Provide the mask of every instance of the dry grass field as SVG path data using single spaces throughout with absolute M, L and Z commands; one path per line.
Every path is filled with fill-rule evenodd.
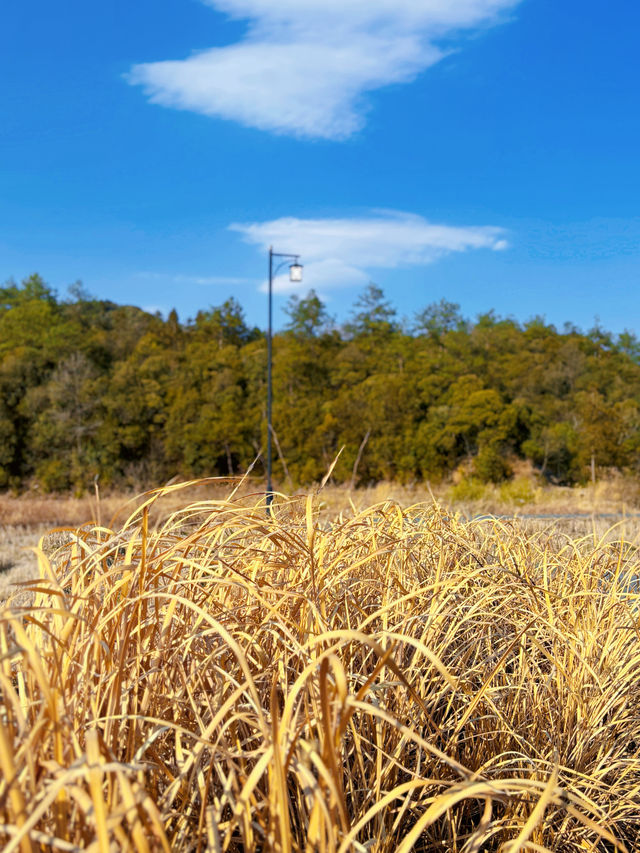
M 390 499 L 362 508 L 331 494 L 279 500 L 270 519 L 259 496 L 213 497 L 174 486 L 134 502 L 109 525 L 101 506 L 101 522 L 44 541 L 28 607 L 14 600 L 0 613 L 0 841 L 6 851 L 317 851 L 478 853 L 482 851 L 632 851 L 640 849 L 640 626 L 636 580 L 639 562 L 637 546 L 616 531 L 578 536 L 513 520 L 466 520 L 433 501 L 404 507 Z
M 115 523 L 122 514 L 128 515 L 145 498 L 135 493 L 127 494 L 119 493 L 104 495 L 89 493 L 82 497 L 26 494 L 18 497 L 7 495 L 0 496 L 0 602 L 16 591 L 16 585 L 38 575 L 38 563 L 35 551 L 40 545 L 49 553 L 65 537 L 65 533 L 50 533 L 57 530 L 69 531 L 80 527 Z M 171 506 L 177 507 L 180 501 L 187 501 L 204 495 L 210 497 L 226 497 L 233 487 L 225 479 L 201 483 L 175 497 L 170 493 L 162 504 L 162 512 L 168 512 Z

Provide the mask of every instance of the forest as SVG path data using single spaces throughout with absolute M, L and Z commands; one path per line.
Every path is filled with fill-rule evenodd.
M 313 290 L 304 298 L 290 297 L 286 309 L 287 323 L 273 338 L 274 428 L 274 468 L 277 482 L 294 487 L 320 481 L 341 449 L 332 477 L 338 483 L 441 481 L 457 470 L 484 482 L 508 479 L 517 460 L 527 460 L 551 483 L 576 484 L 614 469 L 634 474 L 640 467 L 640 343 L 631 332 L 613 336 L 598 326 L 586 332 L 566 323 L 561 331 L 537 317 L 523 324 L 490 312 L 468 321 L 456 305 L 445 300 L 429 305 L 410 319 L 401 319 L 381 289 L 372 283 L 357 297 L 348 322 L 338 326 Z M 263 475 L 266 443 L 266 334 L 247 325 L 241 305 L 233 298 L 182 323 L 174 310 L 167 317 L 93 298 L 77 283 L 63 299 L 36 274 L 18 284 L 10 280 L 0 290 L 0 488 L 17 492 L 34 487 L 46 492 L 87 489 L 96 479 L 108 487 L 145 487 L 181 477 L 240 475 L 258 458 L 254 473 Z

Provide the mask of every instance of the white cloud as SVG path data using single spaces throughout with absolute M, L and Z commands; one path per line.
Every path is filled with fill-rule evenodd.
M 258 246 L 265 253 L 273 244 L 277 251 L 296 251 L 305 267 L 304 277 L 305 287 L 323 289 L 366 284 L 370 279 L 369 270 L 427 265 L 448 254 L 483 249 L 502 251 L 508 246 L 503 229 L 491 226 L 460 227 L 434 224 L 417 215 L 382 210 L 366 218 L 306 219 L 286 218 L 260 223 L 233 224 L 229 228 L 241 234 L 246 242 Z M 285 275 L 276 278 L 276 288 L 282 292 L 294 289 Z
M 244 41 L 198 53 L 186 59 L 141 64 L 134 66 L 127 78 L 133 85 L 141 85 L 151 102 L 233 120 L 259 129 L 305 137 L 336 139 L 347 138 L 362 126 L 366 109 L 365 94 L 390 84 L 407 83 L 440 59 L 450 48 L 449 42 L 459 31 L 494 22 L 499 14 L 515 6 L 521 0 L 206 0 L 214 9 L 249 22 Z
M 253 279 L 228 276 L 197 276 L 180 274 L 172 277 L 173 282 L 177 284 L 189 284 L 207 286 L 221 286 L 244 285 L 251 283 Z
M 155 280 L 159 280 L 175 284 L 210 286 L 221 286 L 244 285 L 253 283 L 254 279 L 244 277 L 222 276 L 203 276 L 163 273 L 146 271 L 135 274 L 140 278 Z

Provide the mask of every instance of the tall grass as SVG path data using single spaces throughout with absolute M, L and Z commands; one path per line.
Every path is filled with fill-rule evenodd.
M 5 850 L 338 851 L 608 851 L 637 851 L 640 837 L 640 650 L 638 596 L 631 581 L 640 563 L 634 546 L 594 540 L 560 541 L 543 533 L 526 533 L 514 523 L 462 523 L 433 503 L 404 509 L 389 502 L 321 523 L 312 499 L 280 502 L 270 520 L 259 501 L 212 500 L 190 504 L 151 525 L 150 510 L 164 495 L 158 491 L 113 528 L 83 527 L 49 559 L 40 551 L 40 581 L 32 583 L 36 603 L 27 610 L 7 609 L 0 615 L 0 841 Z

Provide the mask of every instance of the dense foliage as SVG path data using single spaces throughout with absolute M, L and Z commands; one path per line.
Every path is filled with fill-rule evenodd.
M 442 300 L 402 324 L 380 289 L 371 284 L 356 302 L 349 324 L 335 326 L 316 294 L 288 301 L 288 325 L 274 337 L 274 428 L 276 443 L 275 473 L 282 482 L 309 483 L 322 477 L 341 448 L 345 447 L 332 474 L 337 481 L 409 480 L 444 477 L 460 466 L 483 481 L 506 478 L 515 459 L 527 459 L 554 482 L 578 482 L 605 468 L 636 470 L 640 465 L 640 344 L 630 332 L 614 337 L 597 327 L 586 333 L 567 325 L 561 332 L 537 317 L 523 325 L 488 313 L 472 323 L 461 317 L 457 306 Z M 18 285 L 10 282 L 0 289 L 0 487 L 19 489 L 31 483 L 47 491 L 86 487 L 97 475 L 103 484 L 136 485 L 166 481 L 173 476 L 234 475 L 246 469 L 266 446 L 266 340 L 263 332 L 247 326 L 240 305 L 232 299 L 182 324 L 174 311 L 166 320 L 136 308 L 93 299 L 78 284 L 61 300 L 36 274 Z

